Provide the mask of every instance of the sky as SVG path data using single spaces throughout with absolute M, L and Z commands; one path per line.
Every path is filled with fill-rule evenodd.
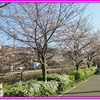
M 95 31 L 100 30 L 100 3 L 89 3 L 89 4 L 86 9 L 85 14 L 86 16 L 89 15 L 89 18 L 92 19 L 92 22 L 91 22 L 93 26 Z M 14 43 L 11 41 L 6 40 L 8 41 L 5 40 L 7 39 L 6 35 L 1 35 L 0 33 L 0 39 L 4 40 L 2 41 L 4 42 L 0 42 L 0 45 L 11 45 Z
M 87 5 L 86 14 L 91 16 L 89 16 L 92 20 L 92 24 L 94 27 L 95 32 L 96 30 L 100 30 L 100 3 L 89 3 L 88 7 Z

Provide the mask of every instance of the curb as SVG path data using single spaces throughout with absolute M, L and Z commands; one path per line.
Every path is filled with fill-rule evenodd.
M 58 96 L 58 97 L 63 96 L 63 94 L 67 93 L 73 89 L 78 87 L 80 85 L 84 83 L 93 77 L 94 77 L 94 75 L 88 78 L 84 81 L 83 81 L 77 85 L 71 88 L 65 92 L 64 92 L 59 95 Z

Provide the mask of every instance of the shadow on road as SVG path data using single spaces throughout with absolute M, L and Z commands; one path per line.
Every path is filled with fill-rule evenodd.
M 86 91 L 80 92 L 82 91 L 78 92 L 76 92 L 64 93 L 67 94 L 79 94 L 83 93 L 81 94 L 85 93 L 89 93 L 100 92 L 100 90 L 95 90 L 97 91 Z
M 100 75 L 100 72 L 99 72 L 94 75 Z

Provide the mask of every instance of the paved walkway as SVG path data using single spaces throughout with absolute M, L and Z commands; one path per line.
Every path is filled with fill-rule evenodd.
M 68 92 L 62 95 L 63 96 L 100 96 L 100 72 L 98 73 L 89 79 L 85 82 L 76 87 Z

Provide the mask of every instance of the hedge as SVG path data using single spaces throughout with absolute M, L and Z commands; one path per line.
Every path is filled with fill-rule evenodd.
M 70 82 L 69 80 L 69 76 L 64 74 L 65 75 L 55 74 L 50 74 L 47 76 L 53 80 L 51 80 L 46 82 L 33 80 L 28 81 L 23 83 L 24 82 L 19 82 L 18 84 L 18 82 L 13 85 L 9 85 L 5 84 L 4 87 L 4 96 L 56 96 L 58 92 L 59 93 L 60 91 L 64 91 L 67 90 Z
M 73 75 L 69 75 L 63 74 L 62 75 L 58 74 L 49 74 L 47 75 L 48 79 L 48 81 L 46 82 L 34 80 L 30 80 L 26 82 L 18 82 L 12 85 L 5 84 L 4 87 L 4 96 L 31 96 L 29 97 L 34 96 L 57 96 L 60 92 L 68 90 L 69 88 L 74 86 L 76 81 L 81 81 L 86 79 L 98 71 L 96 67 L 95 69 L 94 67 L 92 68 L 81 69 L 78 71 L 75 70 L 73 73 Z M 41 75 L 38 79 L 42 79 Z
M 80 69 L 77 71 L 76 69 L 73 73 L 74 77 L 75 75 L 75 80 L 77 81 L 81 81 L 86 79 L 91 76 L 95 73 L 98 72 L 97 68 L 96 67 L 92 67 L 90 68 Z

